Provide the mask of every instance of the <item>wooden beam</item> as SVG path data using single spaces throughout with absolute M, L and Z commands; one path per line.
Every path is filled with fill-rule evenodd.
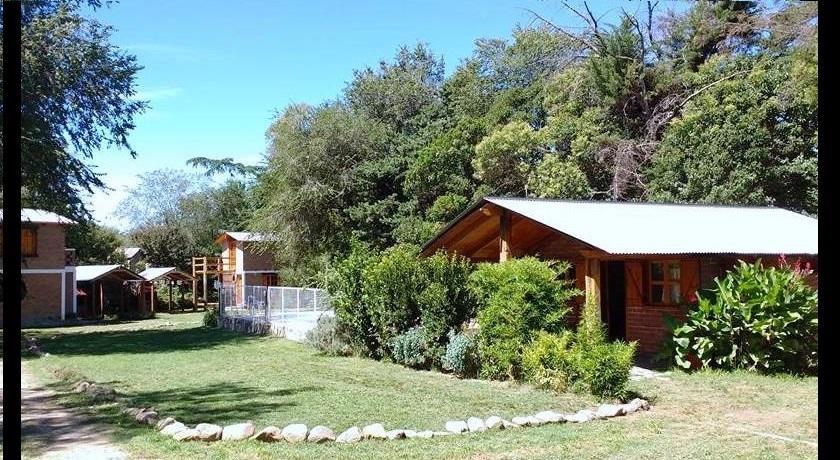
M 584 262 L 585 268 L 585 298 L 587 302 L 593 301 L 596 306 L 600 319 L 600 314 L 601 310 L 600 305 L 600 287 L 601 283 L 600 264 L 600 260 L 596 258 L 586 258 Z
M 511 241 L 511 218 L 510 213 L 506 210 L 504 210 L 499 217 L 500 221 L 500 251 L 499 262 L 505 262 L 511 258 L 511 250 L 510 245 Z

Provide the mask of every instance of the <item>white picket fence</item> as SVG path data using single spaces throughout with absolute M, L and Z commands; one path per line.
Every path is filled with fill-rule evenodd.
M 307 331 L 315 327 L 318 319 L 323 315 L 333 315 L 329 297 L 325 290 L 312 288 L 290 287 L 245 286 L 243 295 L 238 298 L 235 294 L 233 286 L 225 286 L 219 290 L 220 308 L 220 313 L 222 317 L 246 318 L 270 322 L 273 329 L 277 329 L 287 338 L 294 340 L 303 340 Z

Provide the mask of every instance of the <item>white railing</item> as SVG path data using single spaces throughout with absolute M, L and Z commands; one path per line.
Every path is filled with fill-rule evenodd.
M 313 288 L 285 287 L 245 286 L 240 293 L 235 292 L 235 286 L 225 286 L 219 289 L 220 309 L 222 316 L 262 318 L 268 321 L 299 317 L 305 317 L 331 310 L 329 296 L 325 290 Z

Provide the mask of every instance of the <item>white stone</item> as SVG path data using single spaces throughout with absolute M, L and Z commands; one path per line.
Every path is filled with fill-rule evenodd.
M 502 421 L 502 428 L 505 429 L 518 428 L 522 425 L 520 425 L 511 421 L 503 420 Z
M 157 422 L 156 427 L 157 430 L 160 431 L 165 427 L 171 424 L 176 422 L 176 420 L 172 417 L 167 417 Z
M 307 436 L 308 430 L 307 426 L 304 424 L 290 424 L 283 428 L 281 433 L 284 440 L 290 443 L 297 443 L 305 441 Z
M 387 439 L 391 440 L 402 439 L 406 438 L 405 430 L 401 430 L 397 429 L 398 430 L 393 430 L 387 431 L 386 436 L 387 434 Z
M 206 423 L 199 423 L 195 428 L 198 432 L 198 440 L 207 442 L 216 441 L 221 439 L 223 431 L 222 427 L 218 425 Z
M 596 418 L 596 414 L 592 410 L 581 410 L 574 414 L 565 416 L 565 420 L 569 422 L 576 423 L 581 423 L 588 422 Z
M 485 426 L 489 429 L 503 428 L 503 421 L 500 417 L 496 416 L 492 416 L 487 418 L 485 422 Z
M 329 428 L 323 425 L 319 425 L 312 428 L 309 433 L 307 437 L 308 442 L 318 443 L 322 443 L 330 441 L 335 441 L 336 437 L 335 433 Z
M 169 436 L 173 436 L 178 433 L 187 429 L 188 429 L 183 423 L 179 422 L 174 422 L 169 424 L 163 428 L 160 432 L 164 435 Z
M 186 429 L 175 434 L 173 437 L 174 440 L 182 442 L 187 441 L 191 441 L 199 439 L 199 434 L 198 430 L 194 429 Z
M 365 426 L 362 430 L 362 437 L 366 439 L 387 439 L 387 434 L 382 424 L 380 423 L 376 423 Z
M 351 443 L 358 442 L 362 440 L 362 434 L 358 427 L 354 426 L 343 432 L 337 437 L 336 442 L 341 443 Z
M 459 434 L 469 430 L 468 424 L 463 421 L 447 421 L 445 425 L 445 430 L 449 432 Z
M 243 422 L 245 423 L 234 424 L 223 427 L 222 438 L 223 441 L 238 441 L 247 439 L 254 435 L 255 431 L 255 425 L 250 422 Z
M 417 432 L 414 430 L 403 430 L 404 432 L 405 438 L 410 439 L 416 438 L 417 436 Z
M 268 426 L 263 429 L 251 437 L 249 438 L 252 440 L 256 440 L 266 442 L 276 442 L 283 441 L 282 431 L 279 427 L 273 426 Z
M 518 426 L 530 426 L 531 422 L 530 417 L 517 416 L 512 418 L 512 422 Z
M 436 431 L 432 432 L 432 437 L 441 437 L 450 436 L 454 434 L 454 433 L 443 431 Z
M 624 415 L 624 409 L 623 405 L 609 404 L 603 404 L 598 407 L 596 414 L 597 418 L 609 418 Z
M 424 430 L 426 431 L 421 431 L 416 434 L 417 439 L 418 438 L 422 438 L 426 439 L 431 438 L 434 436 L 434 432 L 429 430 Z
M 484 422 L 481 418 L 475 417 L 470 417 L 467 421 L 467 426 L 470 432 L 481 432 L 486 431 L 487 427 L 485 426 Z
M 538 413 L 533 416 L 543 423 L 555 423 L 563 421 L 563 415 L 553 411 L 543 411 Z
M 137 422 L 152 425 L 156 424 L 158 420 L 158 413 L 154 411 L 142 411 L 134 417 Z

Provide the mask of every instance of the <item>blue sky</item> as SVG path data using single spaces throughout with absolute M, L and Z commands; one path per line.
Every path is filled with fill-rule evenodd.
M 444 57 L 449 75 L 461 60 L 471 55 L 475 39 L 486 37 L 508 38 L 515 25 L 529 25 L 534 18 L 525 8 L 531 9 L 561 25 L 580 26 L 580 21 L 554 1 L 525 0 L 449 1 L 348 1 L 324 0 L 292 1 L 251 0 L 240 2 L 169 0 L 126 0 L 88 14 L 115 29 L 111 42 L 137 56 L 141 69 L 137 83 L 138 97 L 149 100 L 152 108 L 136 119 L 136 128 L 128 138 L 139 155 L 133 160 L 127 151 L 107 150 L 99 152 L 92 161 L 113 191 L 97 192 L 88 200 L 98 221 L 123 229 L 125 225 L 112 215 L 126 188 L 135 184 L 137 174 L 163 168 L 187 169 L 186 160 L 194 156 L 231 157 L 249 164 L 259 162 L 265 149 L 265 132 L 275 112 L 294 102 L 318 103 L 336 97 L 352 77 L 352 70 L 374 65 L 393 56 L 400 45 L 427 42 L 434 52 Z M 641 2 L 591 1 L 594 11 L 614 18 L 621 6 L 632 10 L 643 7 Z

